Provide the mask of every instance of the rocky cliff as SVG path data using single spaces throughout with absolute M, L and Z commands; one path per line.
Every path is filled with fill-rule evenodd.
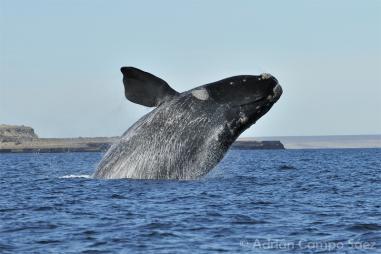
M 25 126 L 21 125 L 23 126 L 7 125 L 1 124 L 0 127 L 0 142 L 8 142 L 21 143 L 26 141 L 30 141 L 38 139 L 38 137 L 35 133 L 33 129 L 33 128 Z

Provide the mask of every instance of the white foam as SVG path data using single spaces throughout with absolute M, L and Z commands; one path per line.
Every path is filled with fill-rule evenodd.
M 91 175 L 87 175 L 83 174 L 84 175 L 67 175 L 59 177 L 60 179 L 64 179 L 77 178 L 91 178 Z

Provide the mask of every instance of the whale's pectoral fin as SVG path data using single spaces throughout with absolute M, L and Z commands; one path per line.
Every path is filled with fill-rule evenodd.
M 135 103 L 150 107 L 158 106 L 160 104 L 178 94 L 178 92 L 173 89 L 163 80 L 151 74 L 138 69 L 133 67 L 122 67 L 121 71 L 123 74 L 123 81 L 125 89 L 125 95 L 127 99 Z

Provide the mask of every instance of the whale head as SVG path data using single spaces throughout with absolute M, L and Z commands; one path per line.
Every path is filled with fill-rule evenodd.
M 217 107 L 224 107 L 224 119 L 226 124 L 234 138 L 238 137 L 242 132 L 248 128 L 269 111 L 275 102 L 277 102 L 282 94 L 282 88 L 275 77 L 267 73 L 255 76 L 253 75 L 246 75 L 236 76 L 228 78 L 196 88 L 191 90 L 191 94 L 195 97 L 200 100 L 200 103 L 208 103 L 208 101 L 213 101 Z

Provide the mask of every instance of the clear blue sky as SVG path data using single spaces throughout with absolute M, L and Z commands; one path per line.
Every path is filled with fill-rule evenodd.
M 120 70 L 121 66 L 134 66 L 150 72 L 166 80 L 175 90 L 182 91 L 232 75 L 268 72 L 277 77 L 284 89 L 284 94 L 272 110 L 246 132 L 245 136 L 353 134 L 381 134 L 381 1 L 374 0 L 354 1 L 349 0 L 293 1 L 220 1 L 138 1 L 54 0 L 38 1 L 0 0 L 0 123 L 30 125 L 43 137 L 106 136 L 120 135 L 135 121 L 150 110 L 127 101 L 124 97 Z

